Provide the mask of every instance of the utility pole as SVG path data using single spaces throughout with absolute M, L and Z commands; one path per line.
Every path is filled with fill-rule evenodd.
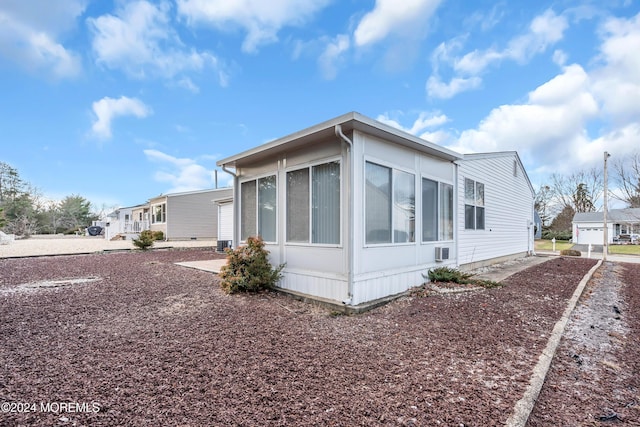
M 608 182 L 607 165 L 607 161 L 611 154 L 605 151 L 604 154 L 604 198 L 603 196 L 604 203 L 603 216 L 604 221 L 603 253 L 603 261 L 607 261 L 608 247 L 608 227 L 607 222 L 608 200 Z

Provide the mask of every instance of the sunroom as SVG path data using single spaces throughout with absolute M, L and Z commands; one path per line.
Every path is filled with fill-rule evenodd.
M 351 307 L 367 304 L 401 293 L 425 280 L 422 275 L 431 267 L 456 263 L 455 229 L 456 161 L 463 159 L 461 155 L 356 113 L 350 113 L 220 161 L 218 165 L 234 175 L 234 214 L 235 218 L 234 241 L 242 244 L 250 236 L 259 235 L 265 240 L 273 264 L 287 264 L 279 287 L 292 293 Z

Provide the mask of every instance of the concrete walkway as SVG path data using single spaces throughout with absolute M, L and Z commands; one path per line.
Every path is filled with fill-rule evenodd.
M 187 262 L 183 262 L 175 263 L 178 265 L 210 272 L 217 274 L 220 272 L 221 267 L 227 263 L 227 259 L 216 259 L 212 260 L 195 261 Z

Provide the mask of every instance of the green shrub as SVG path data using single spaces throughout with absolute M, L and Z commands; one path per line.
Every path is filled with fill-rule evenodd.
M 472 274 L 460 272 L 459 270 L 453 268 L 447 267 L 440 267 L 433 269 L 428 272 L 428 277 L 431 282 L 451 282 L 460 284 L 464 284 L 469 283 L 469 280 L 472 276 Z
M 454 268 L 446 267 L 439 267 L 429 271 L 428 278 L 431 282 L 447 282 L 461 284 L 468 284 L 486 288 L 493 288 L 503 286 L 500 283 L 484 279 L 473 279 L 473 274 L 462 272 Z
M 153 246 L 155 240 L 153 232 L 150 230 L 143 230 L 137 239 L 133 239 L 133 244 L 140 249 L 145 250 Z
M 568 241 L 572 239 L 572 232 L 570 231 L 559 231 L 547 230 L 543 230 L 541 237 L 546 240 L 550 240 L 554 238 L 557 240 L 563 240 Z
M 265 243 L 260 237 L 248 237 L 246 245 L 234 249 L 226 249 L 227 257 L 227 264 L 222 267 L 220 272 L 220 276 L 222 280 L 222 287 L 224 291 L 230 294 L 241 292 L 257 292 L 273 288 L 282 276 L 283 264 L 274 269 L 268 260 L 268 251 L 264 249 Z
M 565 249 L 561 251 L 560 250 L 560 255 L 569 256 L 574 256 L 579 257 L 581 256 L 581 252 L 577 250 L 569 249 Z
M 164 240 L 164 234 L 161 230 L 157 230 L 152 232 L 153 240 L 155 241 L 159 241 Z

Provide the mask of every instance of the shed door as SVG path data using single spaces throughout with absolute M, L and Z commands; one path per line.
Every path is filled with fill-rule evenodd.
M 233 205 L 234 204 L 230 203 L 219 205 L 219 209 L 218 236 L 218 241 L 229 240 L 233 240 Z
M 593 228 L 578 228 L 578 244 L 594 244 L 603 245 L 603 227 L 595 227 Z

